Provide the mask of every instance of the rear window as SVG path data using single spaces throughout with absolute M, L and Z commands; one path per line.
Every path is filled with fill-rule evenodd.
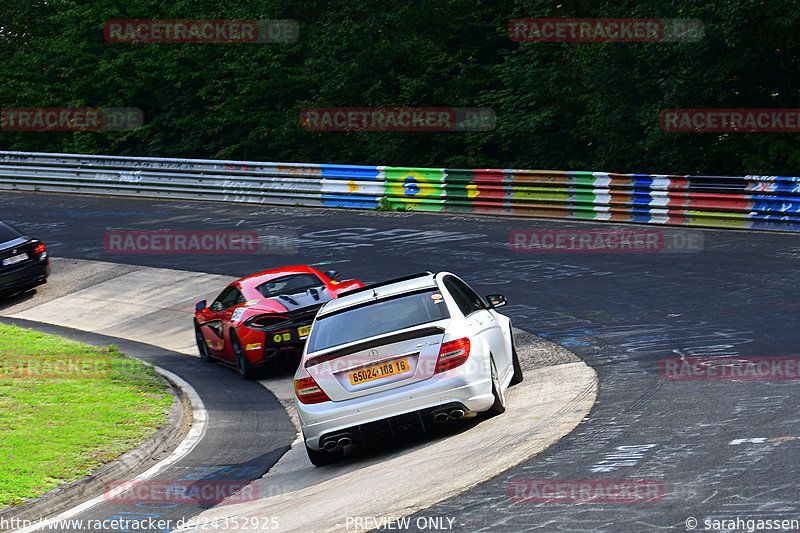
M 308 341 L 308 352 L 314 352 L 407 328 L 449 318 L 450 316 L 441 293 L 437 288 L 428 291 L 376 301 L 327 316 L 317 318 L 312 334 Z
M 296 274 L 272 279 L 256 287 L 256 289 L 264 298 L 271 298 L 283 294 L 295 294 L 304 292 L 311 288 L 321 286 L 325 284 L 315 275 L 311 274 Z
M 6 223 L 0 222 L 0 242 L 4 242 L 19 238 L 22 234 Z

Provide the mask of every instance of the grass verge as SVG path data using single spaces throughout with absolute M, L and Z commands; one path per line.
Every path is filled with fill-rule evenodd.
M 61 484 L 84 476 L 136 446 L 163 425 L 168 415 L 173 398 L 152 368 L 124 356 L 112 345 L 107 348 L 99 348 L 26 329 L 0 324 L 0 507 L 19 505 L 27 499 L 36 497 Z

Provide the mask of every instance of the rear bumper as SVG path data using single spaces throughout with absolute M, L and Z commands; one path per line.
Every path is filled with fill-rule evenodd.
M 392 420 L 410 414 L 420 417 L 423 428 L 427 416 L 438 408 L 452 404 L 461 404 L 468 412 L 478 412 L 488 410 L 494 400 L 491 390 L 491 381 L 489 377 L 481 379 L 470 378 L 457 374 L 446 378 L 441 374 L 432 378 L 380 393 L 338 402 L 326 402 L 308 405 L 297 403 L 305 440 L 308 447 L 317 450 L 321 449 L 320 440 L 328 435 L 346 432 L 362 432 L 365 426 L 381 421 L 387 421 L 390 431 Z
M 49 260 L 26 264 L 16 269 L 4 269 L 0 274 L 0 294 L 10 294 L 31 288 L 45 283 L 50 273 L 50 269 Z
M 301 336 L 298 329 L 310 326 L 313 318 L 305 317 L 309 313 L 305 312 L 301 316 L 304 320 L 299 320 L 295 318 L 276 328 L 268 329 L 256 328 L 245 325 L 237 327 L 236 332 L 244 348 L 248 358 L 252 364 L 257 366 L 268 365 L 275 361 L 284 360 L 299 363 L 308 334 Z
M 300 339 L 296 328 L 283 332 L 266 332 L 242 326 L 236 329 L 236 333 L 250 363 L 256 366 L 268 365 L 279 360 L 293 361 L 298 364 L 305 342 L 305 338 Z M 289 333 L 288 338 L 284 338 L 284 333 Z
M 291 362 L 295 364 L 299 363 L 303 348 L 303 344 L 291 344 L 277 345 L 266 343 L 260 358 L 256 356 L 255 360 L 251 360 L 255 366 L 269 365 L 278 361 Z

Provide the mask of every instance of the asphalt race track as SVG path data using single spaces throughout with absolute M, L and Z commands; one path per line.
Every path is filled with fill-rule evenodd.
M 427 508 L 480 483 L 542 451 L 572 431 L 590 411 L 598 395 L 596 373 L 568 349 L 514 327 L 517 354 L 528 379 L 507 392 L 509 407 L 503 417 L 432 427 L 430 432 L 398 431 L 396 443 L 390 439 L 324 469 L 316 469 L 310 463 L 300 440 L 286 436 L 286 416 L 274 416 L 276 401 L 261 391 L 250 398 L 251 382 L 240 388 L 230 381 L 234 371 L 199 362 L 191 319 L 199 293 L 223 287 L 236 278 L 177 270 L 54 257 L 50 283 L 35 294 L 14 298 L 3 309 L 6 319 L 27 324 L 31 320 L 103 334 L 103 344 L 131 345 L 126 340 L 149 343 L 125 352 L 139 357 L 150 343 L 162 348 L 174 345 L 180 351 L 163 353 L 163 358 L 182 373 L 191 372 L 191 382 L 204 384 L 194 404 L 198 419 L 177 448 L 192 448 L 179 458 L 189 473 L 158 463 L 158 478 L 149 470 L 136 477 L 135 484 L 119 484 L 131 476 L 104 476 L 102 495 L 89 502 L 52 496 L 52 501 L 65 503 L 64 511 L 37 530 L 54 531 L 101 530 L 103 521 L 135 520 L 137 527 L 111 525 L 112 529 L 155 532 L 204 529 L 247 530 L 256 526 L 283 531 L 336 531 L 345 528 L 347 516 L 371 516 L 388 513 L 405 515 Z M 258 382 L 274 394 L 294 420 L 293 369 L 287 365 Z M 248 468 L 208 466 L 218 455 L 197 453 L 194 448 L 211 450 L 220 445 L 227 457 L 238 457 Z M 274 464 L 275 454 L 264 454 L 270 442 L 282 438 L 293 447 Z M 33 507 L 23 508 L 31 519 L 58 511 Z M 31 533 L 36 529 L 31 525 L 13 533 Z M 256 479 L 245 488 L 241 483 L 253 475 Z M 200 502 L 210 509 L 198 516 Z M 235 521 L 253 519 L 240 528 Z M 354 530 L 365 531 L 370 526 L 361 524 Z M 208 409 L 199 406 L 207 397 Z
M 677 229 L 451 215 L 372 212 L 98 198 L 34 193 L 5 193 L 0 200 L 0 218 L 44 240 L 52 256 L 202 272 L 236 277 L 274 266 L 307 263 L 340 270 L 344 276 L 373 281 L 424 270 L 450 270 L 463 277 L 483 294 L 503 292 L 511 303 L 504 309 L 518 327 L 563 345 L 587 362 L 598 373 L 600 390 L 592 413 L 577 429 L 544 452 L 471 489 L 410 516 L 407 530 L 426 531 L 436 526 L 455 531 L 625 531 L 747 530 L 747 521 L 800 520 L 795 462 L 800 444 L 797 409 L 799 392 L 795 379 L 725 379 L 669 380 L 661 375 L 664 358 L 712 357 L 729 359 L 798 357 L 800 293 L 796 278 L 800 241 L 796 235 L 758 232 Z M 154 230 L 238 230 L 257 232 L 263 243 L 258 253 L 177 255 L 158 253 L 122 254 L 107 248 L 107 231 Z M 672 245 L 643 254 L 620 250 L 607 253 L 521 253 L 509 247 L 509 234 L 514 229 L 564 230 L 661 230 Z M 590 502 L 537 497 L 538 480 L 570 486 L 604 480 L 621 483 L 643 480 L 658 488 L 654 498 L 625 501 L 611 497 Z M 357 521 L 386 529 L 399 525 L 386 516 L 349 516 L 344 529 Z

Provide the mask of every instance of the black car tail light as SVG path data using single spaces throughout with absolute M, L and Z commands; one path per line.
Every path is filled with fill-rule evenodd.
M 249 319 L 245 322 L 245 326 L 252 329 L 265 330 L 280 328 L 282 324 L 290 320 L 289 317 L 278 315 L 273 315 L 258 315 Z
M 34 256 L 40 259 L 47 257 L 46 248 L 44 243 L 42 242 L 37 242 L 34 247 L 33 252 Z

